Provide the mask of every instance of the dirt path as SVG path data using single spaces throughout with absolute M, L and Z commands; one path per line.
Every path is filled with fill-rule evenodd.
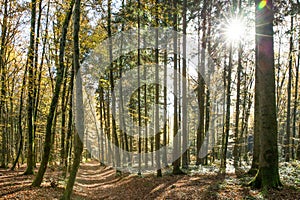
M 252 190 L 250 188 L 241 186 L 239 180 L 233 175 L 229 175 L 222 177 L 215 174 L 202 174 L 177 176 L 165 175 L 161 178 L 156 178 L 153 174 L 141 176 L 125 174 L 116 177 L 115 170 L 110 167 L 104 167 L 94 160 L 89 162 L 81 164 L 74 188 L 72 199 L 79 200 L 85 199 L 89 200 L 110 199 L 177 199 L 203 199 L 207 200 L 212 199 L 262 199 L 258 191 Z M 36 200 L 43 199 L 58 199 L 62 195 L 64 184 L 60 179 L 61 173 L 59 170 L 48 169 L 41 188 L 34 188 L 30 187 L 33 177 L 21 175 L 25 169 L 24 167 L 18 171 L 0 170 L 0 199 L 32 199 Z M 286 187 L 281 191 L 272 191 L 268 199 L 298 199 L 300 195 L 300 191 L 298 190 Z M 55 180 L 59 185 L 55 187 L 51 187 L 51 181 Z

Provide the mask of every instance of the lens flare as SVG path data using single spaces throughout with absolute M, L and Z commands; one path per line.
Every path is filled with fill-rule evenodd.
M 226 37 L 230 42 L 239 41 L 244 34 L 245 28 L 243 23 L 242 20 L 236 18 L 229 21 L 225 31 Z
M 260 10 L 262 10 L 267 4 L 267 0 L 263 0 L 259 3 L 258 8 Z

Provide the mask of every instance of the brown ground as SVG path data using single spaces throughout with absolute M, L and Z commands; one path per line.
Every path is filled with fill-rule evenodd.
M 239 179 L 234 175 L 226 175 L 226 177 L 213 174 L 201 174 L 174 176 L 170 175 L 165 175 L 161 178 L 157 178 L 153 175 L 146 175 L 142 177 L 134 175 L 125 174 L 121 176 L 116 176 L 115 172 L 112 168 L 100 166 L 95 160 L 87 163 L 82 164 L 79 171 L 72 199 L 139 199 L 203 199 L 207 200 L 212 199 L 264 199 L 259 191 L 252 190 L 248 187 L 241 186 Z M 19 171 L 0 170 L 0 199 L 59 199 L 63 191 L 64 182 L 59 181 L 60 174 L 58 170 L 53 170 L 49 169 L 46 174 L 42 187 L 38 188 L 29 187 L 34 176 L 26 176 L 22 175 L 24 168 L 20 168 Z M 300 199 L 300 188 L 285 187 L 280 191 L 271 191 L 267 199 Z M 58 183 L 59 186 L 51 187 L 51 182 Z

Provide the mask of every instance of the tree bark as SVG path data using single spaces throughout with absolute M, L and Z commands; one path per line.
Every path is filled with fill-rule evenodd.
M 182 62 L 183 60 L 182 75 L 182 138 L 183 136 L 182 143 L 182 147 L 184 151 L 182 157 L 182 167 L 186 169 L 188 168 L 188 139 L 187 120 L 187 82 L 186 78 L 187 62 L 186 54 L 187 48 L 186 44 L 187 20 L 187 0 L 183 0 L 183 9 L 182 13 L 183 19 L 183 57 Z
M 111 93 L 112 103 L 112 118 L 111 116 L 112 124 L 112 134 L 114 141 L 115 148 L 114 149 L 114 155 L 116 164 L 117 172 L 117 173 L 121 173 L 120 169 L 119 171 L 120 165 L 120 158 L 119 143 L 117 134 L 116 119 L 115 120 L 116 114 L 116 100 L 114 90 L 114 85 L 113 66 L 113 60 L 112 45 L 112 41 L 111 36 L 112 38 L 111 23 L 111 6 L 112 0 L 108 0 L 108 28 L 107 26 L 108 31 L 109 49 L 110 70 L 110 74 L 109 76 Z
M 242 45 L 242 41 L 238 41 L 239 45 L 238 50 L 238 57 L 237 76 L 237 89 L 236 94 L 237 92 L 236 99 L 236 107 L 235 126 L 235 141 L 233 153 L 234 159 L 234 167 L 237 168 L 238 166 L 238 162 L 240 158 L 239 155 L 240 155 L 239 152 L 241 151 L 240 146 L 241 145 L 239 142 L 239 126 L 240 108 L 240 98 L 241 82 L 242 64 L 242 50 L 243 52 Z M 238 12 L 241 13 L 241 0 L 239 0 Z
M 173 147 L 173 174 L 181 174 L 180 165 L 180 158 L 177 158 L 179 154 L 179 143 L 177 135 L 178 133 L 178 111 L 177 84 L 177 67 L 178 65 L 177 54 L 176 52 L 178 47 L 177 46 L 177 41 L 178 37 L 177 32 L 177 14 L 175 11 L 177 8 L 177 0 L 173 0 L 173 7 L 174 11 L 173 18 L 173 27 L 174 31 L 173 40 L 173 49 L 175 53 L 174 54 L 174 77 L 173 81 L 174 93 L 174 118 L 173 129 L 174 133 L 173 134 L 174 138 Z
M 75 86 L 76 84 L 76 120 L 77 126 L 75 137 L 75 151 L 73 163 L 68 182 L 67 186 L 61 199 L 65 200 L 69 200 L 72 192 L 76 177 L 77 172 L 80 164 L 83 147 L 83 143 L 82 141 L 84 137 L 84 118 L 83 103 L 83 99 L 82 82 L 80 74 L 80 52 L 79 41 L 80 19 L 80 12 L 81 0 L 75 0 L 74 8 L 73 31 L 73 62 L 76 76 Z
M 288 73 L 288 77 L 287 96 L 287 107 L 286 126 L 286 135 L 284 145 L 285 161 L 288 162 L 290 161 L 290 149 L 291 151 L 290 144 L 291 128 L 290 123 L 291 125 L 291 96 L 292 78 L 292 73 L 293 55 L 293 17 L 291 17 L 291 26 L 290 31 L 291 29 L 290 44 L 289 60 Z
M 202 30 L 202 37 L 201 42 L 199 38 L 199 42 L 198 51 L 201 52 L 199 58 L 198 56 L 199 61 L 198 76 L 198 88 L 197 92 L 198 98 L 199 116 L 200 119 L 198 128 L 197 129 L 197 156 L 196 165 L 204 164 L 203 163 L 203 159 L 200 158 L 201 153 L 200 151 L 202 146 L 204 142 L 205 128 L 205 105 L 204 107 L 205 101 L 205 84 L 204 79 L 205 69 L 206 61 L 205 63 L 206 51 L 206 44 L 207 42 L 206 37 L 207 27 L 206 22 L 207 24 L 207 18 L 206 14 L 207 10 L 207 2 L 208 1 L 204 0 L 203 4 L 203 8 L 201 12 L 201 17 L 200 15 L 202 22 L 202 27 L 200 28 L 200 18 L 198 23 L 199 27 L 198 37 L 200 37 L 200 29 Z
M 140 40 L 140 27 L 141 29 L 140 23 L 141 25 L 140 20 L 141 4 L 140 0 L 138 0 L 138 50 L 137 48 L 138 53 L 137 58 L 138 78 L 138 116 L 138 154 L 138 175 L 141 175 L 141 155 L 142 151 L 141 131 L 141 94 L 140 85 L 141 87 L 140 78 L 140 67 L 141 63 Z
M 7 135 L 8 133 L 6 129 L 6 107 L 5 105 L 7 89 L 6 87 L 7 77 L 6 61 L 5 63 L 6 57 L 6 49 L 7 49 L 6 45 L 8 17 L 8 0 L 4 0 L 4 10 L 2 23 L 1 30 L 1 34 L 0 55 L 0 131 L 2 135 L 2 139 L 1 158 L 1 168 L 6 168 L 7 165 L 6 160 L 7 156 L 8 158 L 7 139 Z
M 26 171 L 23 173 L 27 175 L 35 173 L 34 172 L 34 168 L 33 151 L 33 137 L 34 127 L 33 122 L 34 100 L 33 92 L 34 86 L 34 56 L 35 50 L 34 52 L 35 36 L 36 14 L 36 0 L 32 0 L 31 3 L 31 18 L 30 37 L 30 41 L 28 53 L 28 96 L 27 115 L 27 119 L 28 138 L 27 159 L 27 166 Z
M 228 143 L 230 127 L 230 119 L 231 95 L 231 80 L 232 62 L 232 56 L 233 46 L 232 42 L 230 45 L 229 54 L 229 61 L 227 69 L 227 85 L 226 92 L 226 103 L 225 130 L 224 134 L 225 138 L 224 139 L 224 143 L 223 152 L 221 160 L 221 172 L 224 173 L 226 172 L 226 160 L 228 147 Z
M 44 145 L 43 155 L 40 167 L 36 176 L 32 184 L 32 186 L 39 186 L 42 182 L 44 174 L 47 168 L 48 163 L 53 142 L 52 141 L 52 133 L 53 123 L 59 99 L 60 92 L 62 83 L 63 83 L 65 67 L 64 62 L 65 45 L 68 28 L 69 23 L 71 18 L 73 6 L 74 4 L 74 0 L 71 0 L 69 9 L 68 10 L 63 24 L 61 40 L 60 41 L 60 56 L 59 54 L 60 65 L 57 71 L 57 73 L 55 89 L 54 93 L 52 97 L 49 113 L 47 119 L 46 129 L 46 133 Z
M 259 169 L 255 177 L 251 183 L 252 186 L 266 190 L 270 188 L 278 188 L 281 184 L 279 176 L 278 167 L 277 125 L 276 112 L 275 87 L 274 57 L 273 30 L 273 21 L 274 17 L 272 1 L 267 1 L 267 5 L 265 7 L 259 6 L 260 1 L 256 0 L 256 10 L 255 14 L 256 20 L 256 32 L 257 38 L 256 42 L 257 58 L 256 62 L 257 78 L 257 85 L 259 92 L 259 118 L 260 122 L 259 127 L 260 132 L 259 139 L 260 146 Z

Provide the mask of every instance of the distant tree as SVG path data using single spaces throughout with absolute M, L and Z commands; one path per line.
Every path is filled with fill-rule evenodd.
M 177 29 L 178 23 L 177 21 L 178 17 L 176 12 L 174 12 L 173 15 L 173 28 L 174 32 L 173 39 L 174 59 L 174 77 L 173 81 L 174 97 L 174 114 L 173 133 L 174 140 L 173 145 L 173 174 L 177 175 L 178 174 L 182 174 L 182 172 L 180 169 L 180 158 L 181 157 L 177 158 L 179 154 L 181 146 L 179 142 L 178 135 L 177 137 L 178 131 L 178 99 L 177 95 L 178 83 L 177 73 L 178 67 L 178 58 L 176 50 L 177 50 L 178 46 L 178 40 Z M 177 0 L 173 0 L 173 9 L 176 10 L 177 8 Z
M 188 126 L 187 115 L 187 81 L 186 77 L 187 69 L 187 54 L 186 56 L 187 50 L 186 38 L 187 30 L 187 0 L 183 0 L 183 12 L 182 10 L 183 22 L 183 57 L 182 78 L 183 76 L 182 83 L 182 135 L 183 137 L 182 142 L 182 146 L 184 150 L 182 157 L 182 167 L 186 169 L 188 168 L 188 152 L 187 148 L 188 144 L 188 129 L 187 124 Z
M 156 0 L 155 3 L 156 8 L 155 13 L 155 23 L 156 27 L 155 32 L 155 82 L 156 80 L 155 89 L 155 135 L 155 143 L 156 157 L 157 177 L 162 177 L 161 162 L 161 157 L 159 149 L 160 149 L 160 133 L 161 135 L 159 128 L 159 97 L 160 95 L 159 90 L 159 86 L 158 81 L 159 83 L 159 51 L 158 47 L 159 43 L 158 38 L 158 29 L 159 21 L 158 14 L 159 16 L 158 9 L 158 0 Z
M 291 16 L 291 24 L 290 31 L 291 29 L 290 42 L 289 57 L 288 76 L 287 96 L 287 106 L 286 125 L 286 136 L 284 144 L 285 146 L 284 151 L 285 157 L 285 161 L 288 162 L 290 161 L 291 154 L 290 156 L 291 149 L 290 146 L 291 128 L 291 98 L 292 80 L 292 76 L 293 58 L 293 16 Z
M 116 120 L 115 118 L 116 114 L 116 99 L 114 91 L 114 85 L 113 60 L 112 37 L 112 25 L 111 23 L 112 19 L 111 8 L 112 0 L 108 0 L 108 14 L 107 27 L 108 33 L 109 49 L 109 61 L 110 65 L 109 74 L 109 78 L 111 93 L 111 97 L 112 103 L 111 107 L 112 115 L 111 119 L 112 127 L 112 135 L 114 143 L 114 144 L 116 147 L 114 150 L 114 156 L 118 173 L 122 173 L 121 172 L 118 168 L 120 167 L 120 161 L 119 142 L 117 133 Z

